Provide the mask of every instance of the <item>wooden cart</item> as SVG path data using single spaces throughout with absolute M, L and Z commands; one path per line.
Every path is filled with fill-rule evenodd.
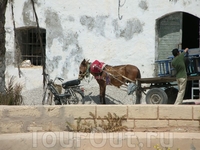
M 169 57 L 169 58 L 164 60 L 160 60 L 156 61 L 156 63 L 158 67 L 158 77 L 152 78 L 145 78 L 137 79 L 141 84 L 145 84 L 150 85 L 145 87 L 143 86 L 141 87 L 141 91 L 143 91 L 146 95 L 146 103 L 149 104 L 174 104 L 175 101 L 178 93 L 178 89 L 176 79 L 177 78 L 173 77 L 175 72 L 171 64 L 172 58 L 174 57 L 170 56 Z M 197 89 L 199 91 L 200 70 L 200 48 L 192 48 L 194 49 L 190 49 L 185 57 L 189 60 L 190 63 L 186 66 L 186 70 L 188 75 L 187 81 L 192 81 L 187 83 L 196 82 L 198 83 L 197 88 L 192 85 L 188 85 L 186 89 L 186 94 L 188 93 L 187 88 L 192 94 L 193 90 L 193 89 Z M 190 99 L 194 98 L 191 95 Z M 147 93 L 144 92 L 148 91 L 147 92 Z
M 153 78 L 146 78 L 136 79 L 141 82 L 141 89 L 146 95 L 146 103 L 149 104 L 174 104 L 175 101 L 177 96 L 178 91 L 177 86 L 176 78 L 174 77 L 155 77 Z M 187 80 L 190 81 L 197 81 L 197 83 L 200 79 L 200 76 L 188 76 Z M 150 86 L 144 86 L 142 84 L 145 84 Z M 147 90 L 147 94 L 146 92 Z

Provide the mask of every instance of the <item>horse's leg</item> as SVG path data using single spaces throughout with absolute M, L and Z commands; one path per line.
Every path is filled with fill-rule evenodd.
M 100 102 L 102 105 L 103 100 L 102 102 L 103 98 L 103 96 L 102 92 L 103 94 L 103 89 L 102 85 L 99 84 L 100 94 L 99 93 L 100 98 Z
M 105 84 L 103 87 L 102 93 L 103 91 L 102 95 L 103 95 L 102 99 L 103 97 L 103 104 L 106 104 L 105 96 L 106 86 Z
M 97 80 L 99 85 L 100 91 L 100 103 L 105 104 L 106 104 L 105 99 L 106 83 L 105 85 L 105 82 L 102 80 Z
M 136 91 L 136 104 L 140 104 L 141 102 L 142 93 L 141 90 L 141 84 L 139 80 L 138 82 L 138 87 Z
M 136 104 L 140 104 L 141 103 L 141 99 L 142 95 L 140 90 L 138 90 L 140 89 L 136 90 Z
M 106 86 L 104 85 L 100 85 L 100 101 L 102 104 L 106 104 L 105 97 Z

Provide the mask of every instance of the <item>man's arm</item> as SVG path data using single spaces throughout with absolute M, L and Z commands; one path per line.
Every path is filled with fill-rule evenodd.
M 188 48 L 185 48 L 184 52 L 186 53 L 188 50 Z

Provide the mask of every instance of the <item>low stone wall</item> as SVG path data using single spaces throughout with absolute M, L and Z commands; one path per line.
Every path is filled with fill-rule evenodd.
M 199 150 L 200 144 L 200 133 L 190 133 L 168 132 L 129 132 L 107 133 L 76 133 L 61 131 L 63 132 L 37 132 L 5 134 L 0 134 L 0 150 L 14 150 L 18 149 L 23 150 Z
M 104 118 L 108 113 L 115 114 L 120 117 L 126 115 L 123 125 L 128 127 L 129 131 L 133 132 L 146 131 L 162 131 L 185 132 L 200 132 L 200 106 L 190 105 L 131 105 L 66 105 L 64 106 L 0 106 L 0 133 L 20 133 L 36 131 L 38 132 L 43 131 L 66 131 L 67 122 L 76 125 L 78 118 L 82 118 L 89 122 L 93 123 L 93 118 L 88 114 L 92 113 L 96 117 L 101 116 L 99 117 Z

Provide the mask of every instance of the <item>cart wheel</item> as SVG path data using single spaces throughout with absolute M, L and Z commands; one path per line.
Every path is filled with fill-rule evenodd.
M 169 87 L 171 88 L 167 88 L 165 91 L 165 93 L 166 93 L 168 97 L 168 101 L 167 104 L 174 104 L 178 93 L 178 89 L 177 89 L 173 87 Z
M 158 88 L 155 88 L 151 89 L 147 92 L 146 97 L 146 103 L 149 104 L 167 104 L 167 103 L 168 98 L 167 95 L 162 89 Z

